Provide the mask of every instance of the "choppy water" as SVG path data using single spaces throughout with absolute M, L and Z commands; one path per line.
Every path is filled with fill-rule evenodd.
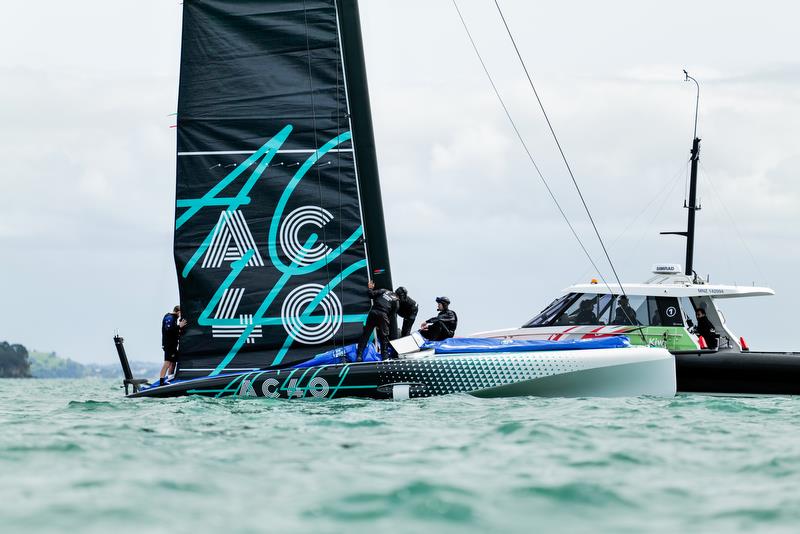
M 145 528 L 173 532 L 258 532 L 288 528 L 312 531 L 473 532 L 503 529 L 509 531 L 673 532 L 678 530 L 720 532 L 760 530 L 797 532 L 800 521 L 800 442 L 797 425 L 800 400 L 789 398 L 719 398 L 684 396 L 673 399 L 477 399 L 463 395 L 396 403 L 346 399 L 330 401 L 213 400 L 198 398 L 125 400 L 114 381 L 0 380 L 0 529 L 4 532 L 126 532 Z

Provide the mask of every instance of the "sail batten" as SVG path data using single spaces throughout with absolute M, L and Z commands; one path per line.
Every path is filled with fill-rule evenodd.
M 356 341 L 370 305 L 364 287 L 369 277 L 363 216 L 373 208 L 362 204 L 358 160 L 360 156 L 359 133 L 352 130 L 339 18 L 341 7 L 333 0 L 278 1 L 190 0 L 185 2 L 179 99 L 175 256 L 183 314 L 190 323 L 181 341 L 178 375 L 219 374 L 233 368 L 261 368 L 304 359 Z M 363 150 L 374 150 L 371 131 L 363 135 L 370 140 Z M 370 238 L 386 239 L 373 230 Z M 376 171 L 368 179 L 378 181 Z

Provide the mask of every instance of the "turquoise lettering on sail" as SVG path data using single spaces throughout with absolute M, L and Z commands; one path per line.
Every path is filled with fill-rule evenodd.
M 293 129 L 292 125 L 288 125 L 239 165 L 201 198 L 197 199 L 178 199 L 175 204 L 179 208 L 189 208 L 176 219 L 176 231 L 204 207 L 217 206 L 227 206 L 226 211 L 233 212 L 243 205 L 249 204 L 251 200 L 249 194 Z M 216 196 L 260 159 L 262 159 L 235 198 L 220 198 Z M 187 263 L 182 272 L 182 275 L 185 279 L 210 245 L 214 231 L 213 228 L 208 234 L 201 245 Z
M 270 258 L 274 266 L 280 271 L 285 273 L 290 272 L 297 275 L 310 273 L 316 271 L 336 258 L 358 240 L 363 233 L 363 227 L 359 226 L 341 245 L 319 260 L 309 265 L 302 267 L 284 265 L 278 255 L 277 248 L 277 235 L 281 218 L 284 210 L 292 193 L 311 167 L 323 156 L 338 145 L 351 139 L 352 133 L 346 132 L 329 141 L 319 149 L 313 153 L 299 169 L 286 187 L 277 204 L 275 210 L 269 230 L 268 243 Z
M 282 275 L 268 292 L 249 324 L 243 325 L 237 318 L 213 318 L 212 314 L 220 302 L 226 290 L 230 289 L 256 253 L 252 248 L 247 250 L 241 258 L 231 263 L 229 273 L 216 290 L 199 316 L 198 325 L 206 327 L 221 326 L 243 326 L 243 331 L 210 375 L 219 375 L 230 364 L 250 337 L 256 327 L 284 326 L 282 317 L 265 316 L 278 295 L 294 277 L 310 274 L 330 266 L 332 261 L 359 241 L 364 232 L 361 225 L 335 249 L 331 250 L 322 258 L 309 265 L 301 265 L 307 252 L 312 250 L 320 235 L 312 233 L 289 265 L 285 264 L 278 255 L 277 236 L 285 209 L 296 187 L 314 165 L 326 154 L 339 145 L 350 140 L 353 134 L 345 132 L 329 141 L 312 153 L 298 169 L 283 191 L 275 208 L 270 224 L 267 243 L 271 263 Z M 180 228 L 203 208 L 212 207 L 223 208 L 229 213 L 251 203 L 250 193 L 292 131 L 292 126 L 288 125 L 279 132 L 200 198 L 177 200 L 176 207 L 186 209 L 176 220 L 176 229 Z M 327 319 L 323 316 L 311 315 L 336 286 L 356 271 L 367 268 L 367 260 L 359 260 L 346 268 L 329 281 L 296 319 L 303 325 L 318 325 Z M 183 269 L 182 275 L 185 279 L 209 247 L 218 225 L 224 223 L 221 219 L 210 231 Z M 254 165 L 254 169 L 241 189 L 235 197 L 221 197 L 217 196 Z M 282 363 L 294 340 L 289 334 L 272 362 L 272 366 Z M 341 322 L 363 324 L 366 314 L 343 314 Z

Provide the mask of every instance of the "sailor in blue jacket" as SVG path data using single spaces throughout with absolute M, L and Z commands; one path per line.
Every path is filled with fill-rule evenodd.
M 179 343 L 179 339 L 188 321 L 180 317 L 180 306 L 175 306 L 172 312 L 166 314 L 162 320 L 162 348 L 164 351 L 164 363 L 161 370 L 160 377 L 160 384 L 164 384 L 164 378 L 168 375 L 174 374 L 176 367 Z

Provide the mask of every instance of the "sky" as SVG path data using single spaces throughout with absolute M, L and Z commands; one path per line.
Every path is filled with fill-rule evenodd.
M 684 263 L 684 240 L 657 233 L 685 229 L 683 204 L 694 116 L 695 86 L 682 80 L 684 67 L 701 83 L 698 136 L 702 138 L 696 270 L 716 283 L 770 285 L 778 295 L 721 304 L 729 325 L 755 349 L 800 349 L 792 334 L 800 249 L 800 69 L 799 4 L 790 1 L 542 2 L 507 0 L 500 2 L 622 281 L 643 282 L 657 262 Z M 149 0 L 130 2 L 44 0 L 14 3 L 0 20 L 0 310 L 0 338 L 84 362 L 115 362 L 112 335 L 119 330 L 133 360 L 160 360 L 160 318 L 179 300 L 172 251 L 175 162 L 175 130 L 182 7 L 177 1 Z M 459 333 L 518 326 L 541 310 L 566 287 L 598 276 L 578 246 L 526 157 L 496 99 L 449 0 L 361 1 L 361 16 L 391 262 L 396 285 L 403 284 L 421 304 L 420 317 L 435 314 L 434 296 L 448 294 L 460 319 Z M 495 81 L 542 171 L 605 277 L 612 276 L 491 0 L 458 1 Z

